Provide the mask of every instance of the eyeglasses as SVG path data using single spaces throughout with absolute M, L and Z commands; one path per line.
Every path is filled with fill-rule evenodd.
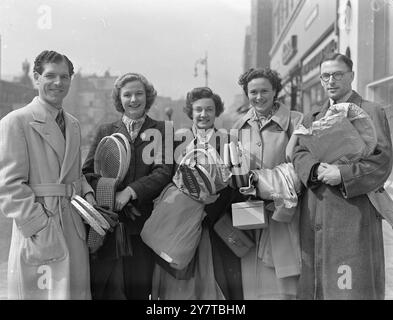
M 329 81 L 331 76 L 332 76 L 334 80 L 338 81 L 342 80 L 345 74 L 353 71 L 348 71 L 344 72 L 338 71 L 339 72 L 329 73 L 324 73 L 320 75 L 320 79 L 325 82 L 327 82 Z

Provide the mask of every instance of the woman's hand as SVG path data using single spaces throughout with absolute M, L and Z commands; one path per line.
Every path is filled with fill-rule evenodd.
M 98 204 L 96 202 L 96 201 L 92 192 L 87 193 L 84 197 L 84 198 L 89 204 L 93 206 Z
M 131 200 L 132 192 L 130 189 L 131 188 L 125 188 L 125 189 L 119 192 L 116 192 L 115 203 L 115 211 L 121 211 L 126 204 Z

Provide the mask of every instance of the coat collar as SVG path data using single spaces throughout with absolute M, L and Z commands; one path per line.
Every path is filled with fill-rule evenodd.
M 59 159 L 60 165 L 63 162 L 65 154 L 65 141 L 60 129 L 46 106 L 45 107 L 36 96 L 31 103 L 31 107 L 33 120 L 30 124 L 41 136 L 55 151 Z M 68 131 L 66 128 L 66 132 Z
M 280 103 L 280 106 L 276 113 L 271 117 L 271 121 L 273 121 L 280 126 L 283 131 L 287 131 L 289 126 L 290 120 L 290 110 L 284 105 Z
M 348 98 L 347 102 L 350 102 L 355 104 L 360 107 L 361 107 L 363 99 L 362 98 L 356 91 L 353 91 L 351 96 Z
M 267 124 L 271 122 L 272 121 L 279 125 L 280 127 L 283 131 L 287 131 L 289 126 L 290 120 L 290 110 L 284 104 L 280 103 L 279 104 L 279 108 L 276 112 L 267 123 Z M 253 120 L 254 116 L 254 109 L 250 108 L 246 114 L 244 115 L 239 124 L 239 128 L 242 128 L 247 121 L 253 128 L 254 126 L 258 127 Z
M 328 98 L 323 104 L 322 106 L 314 106 L 311 108 L 311 112 L 312 116 L 318 120 L 320 118 L 324 115 L 330 106 L 330 101 Z M 354 103 L 355 104 L 360 107 L 361 107 L 363 99 L 362 98 L 356 91 L 352 90 L 352 93 L 346 102 Z
M 77 120 L 68 113 L 64 111 L 64 117 L 66 128 L 66 138 L 65 140 L 53 116 L 46 106 L 35 96 L 31 104 L 33 121 L 29 123 L 54 150 L 58 156 L 59 164 L 61 168 L 60 181 L 64 179 L 73 165 L 75 158 L 79 155 L 80 141 L 80 128 Z

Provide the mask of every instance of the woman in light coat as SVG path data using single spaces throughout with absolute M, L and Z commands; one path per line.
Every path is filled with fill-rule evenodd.
M 290 160 L 291 150 L 295 143 L 295 138 L 291 137 L 293 130 L 302 120 L 302 113 L 291 111 L 276 99 L 282 87 L 280 77 L 275 71 L 268 69 L 250 69 L 241 76 L 239 82 L 248 98 L 250 105 L 248 112 L 235 124 L 235 128 L 239 130 L 239 138 L 246 154 L 250 157 L 249 169 L 257 173 L 261 169 L 270 169 L 282 163 Z M 265 201 L 265 209 L 267 213 L 268 225 L 267 229 L 257 229 L 253 231 L 256 247 L 247 254 L 241 262 L 244 299 L 295 299 L 298 278 L 300 271 L 300 253 L 298 235 L 298 214 L 296 213 L 290 222 L 280 222 L 273 219 L 274 206 L 271 202 Z

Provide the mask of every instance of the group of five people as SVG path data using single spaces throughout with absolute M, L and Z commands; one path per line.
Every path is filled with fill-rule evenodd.
M 140 233 L 153 208 L 153 201 L 170 182 L 177 166 L 163 161 L 145 162 L 142 154 L 149 142 L 144 139 L 144 131 L 155 128 L 165 137 L 165 122 L 151 119 L 147 113 L 158 95 L 153 86 L 142 74 L 126 73 L 115 81 L 112 95 L 114 107 L 120 114 L 119 121 L 99 126 L 83 167 L 81 163 L 81 140 L 79 122 L 63 109 L 63 100 L 68 93 L 74 66 L 65 55 L 52 51 L 44 51 L 36 59 L 34 65 L 34 79 L 40 94 L 30 104 L 7 115 L 0 122 L 0 212 L 14 220 L 8 267 L 8 294 L 11 299 L 111 299 L 187 298 L 187 295 L 164 292 L 162 297 L 151 294 L 159 279 L 172 283 L 171 290 L 190 285 L 193 275 L 177 279 L 157 263 L 157 257 L 141 238 Z M 202 224 L 210 242 L 208 249 L 212 258 L 213 276 L 209 278 L 218 289 L 217 299 L 384 299 L 385 280 L 382 220 L 366 194 L 382 187 L 390 173 L 392 165 L 392 149 L 389 126 L 384 108 L 361 98 L 351 87 L 354 76 L 352 61 L 344 55 L 336 53 L 323 58 L 320 66 L 321 83 L 330 99 L 323 105 L 314 107 L 305 117 L 299 112 L 290 110 L 278 99 L 282 86 L 278 73 L 270 69 L 251 69 L 240 76 L 239 83 L 249 101 L 249 109 L 233 126 L 239 130 L 238 142 L 249 148 L 250 159 L 249 170 L 255 172 L 291 161 L 304 187 L 299 197 L 296 213 L 290 222 L 272 220 L 273 206 L 265 206 L 268 228 L 251 230 L 250 234 L 255 245 L 244 257 L 238 258 L 215 232 L 214 225 L 224 215 L 230 215 L 230 203 L 245 200 L 236 189 L 228 187 L 221 191 L 216 201 L 205 206 L 206 216 Z M 115 208 L 125 228 L 125 234 L 132 246 L 132 251 L 117 255 L 115 233 L 108 233 L 101 248 L 90 257 L 86 243 L 87 231 L 81 217 L 71 205 L 72 192 L 82 196 L 91 204 L 96 204 L 94 187 L 98 176 L 94 174 L 94 156 L 102 137 L 121 132 L 127 137 L 131 148 L 130 166 L 115 195 Z M 331 105 L 340 102 L 353 102 L 369 114 L 376 128 L 377 146 L 371 155 L 356 162 L 340 165 L 321 163 L 292 132 L 301 124 L 309 128 L 312 122 L 324 116 Z M 192 121 L 191 131 L 195 139 L 209 143 L 215 137 L 215 119 L 225 110 L 221 98 L 209 88 L 194 88 L 187 95 L 184 111 Z M 129 202 L 140 212 L 131 216 L 125 213 Z M 212 285 L 194 282 L 192 290 L 197 286 Z M 346 276 L 344 286 L 340 280 L 341 276 Z M 220 144 L 214 144 L 220 154 Z

